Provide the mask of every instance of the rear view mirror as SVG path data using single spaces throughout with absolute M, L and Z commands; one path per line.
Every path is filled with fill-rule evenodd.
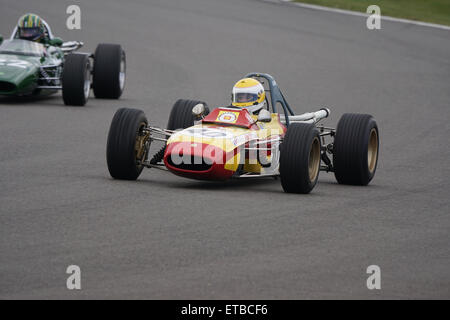
M 0 36 L 0 43 L 1 45 L 3 41 L 3 37 L 1 34 Z
M 271 115 L 271 113 L 267 110 L 263 109 L 259 112 L 257 120 L 263 122 L 270 122 L 272 120 Z
M 206 108 L 205 108 L 204 104 L 200 103 L 196 105 L 195 105 L 192 110 L 192 113 L 196 119 L 198 119 L 203 118 L 203 117 L 205 113 Z
M 69 41 L 67 42 L 63 42 L 61 46 L 61 50 L 65 53 L 69 53 L 79 49 L 79 48 L 83 47 L 84 43 L 83 42 L 73 41 Z

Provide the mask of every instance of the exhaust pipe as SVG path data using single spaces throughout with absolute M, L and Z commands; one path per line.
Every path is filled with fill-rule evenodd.
M 319 110 L 320 111 L 305 113 L 300 115 L 288 116 L 289 122 L 292 123 L 298 122 L 305 123 L 316 123 L 321 120 L 328 117 L 330 114 L 330 110 L 327 108 L 323 108 Z M 280 119 L 282 123 L 286 123 L 286 119 L 285 115 L 280 115 Z

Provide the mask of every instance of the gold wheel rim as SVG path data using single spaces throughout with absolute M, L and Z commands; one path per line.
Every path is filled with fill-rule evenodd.
M 309 156 L 309 177 L 311 182 L 315 181 L 319 172 L 320 164 L 320 143 L 319 138 L 315 137 L 312 143 Z
M 369 134 L 368 153 L 368 166 L 370 173 L 374 172 L 376 167 L 378 154 L 378 137 L 377 130 L 373 127 Z
M 147 138 L 147 134 L 143 135 L 141 133 L 142 128 L 146 127 L 146 123 L 142 122 L 139 125 L 135 143 L 135 155 L 136 161 L 142 161 L 145 154 L 145 145 Z

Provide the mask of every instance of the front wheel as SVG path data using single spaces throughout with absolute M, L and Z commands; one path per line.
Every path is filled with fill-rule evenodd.
M 371 115 L 365 114 L 344 114 L 338 122 L 333 148 L 333 160 L 335 176 L 339 184 L 362 185 L 367 185 L 373 178 L 377 168 L 379 148 L 379 133 L 377 124 L 375 120 Z
M 88 56 L 83 54 L 70 54 L 65 58 L 62 79 L 62 94 L 65 105 L 78 106 L 84 106 L 87 102 L 89 97 L 91 86 L 91 64 Z
M 143 130 L 149 124 L 143 111 L 135 109 L 130 109 L 122 108 L 117 111 L 113 118 L 110 128 L 107 144 L 107 163 L 110 174 L 114 179 L 127 180 L 137 180 L 143 169 L 141 162 L 145 160 L 147 156 L 147 152 L 149 148 L 148 141 Z
M 315 126 L 311 124 L 299 123 L 292 123 L 288 128 L 281 146 L 280 163 L 280 175 L 282 187 L 286 193 L 300 193 L 305 194 L 310 193 L 317 183 L 320 169 L 320 162 L 321 144 L 319 132 Z

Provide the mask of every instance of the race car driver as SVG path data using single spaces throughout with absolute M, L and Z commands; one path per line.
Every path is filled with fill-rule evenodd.
M 16 38 L 26 40 L 33 41 L 44 44 L 48 44 L 50 40 L 49 33 L 47 29 L 45 21 L 35 14 L 30 13 L 24 15 L 20 18 L 18 22 Z
M 238 81 L 234 86 L 232 92 L 232 106 L 240 108 L 244 108 L 248 110 L 251 114 L 258 114 L 260 110 L 264 108 L 266 104 L 266 96 L 264 88 L 262 84 L 258 80 L 251 78 L 245 78 Z

